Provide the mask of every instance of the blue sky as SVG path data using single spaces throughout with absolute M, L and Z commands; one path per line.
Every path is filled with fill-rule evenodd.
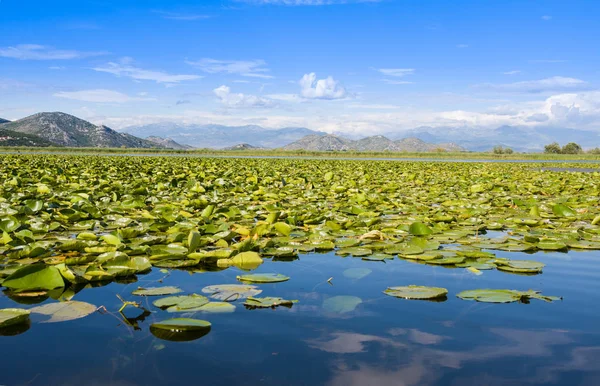
M 129 125 L 167 121 L 182 123 L 258 124 L 271 128 L 294 126 L 359 135 L 401 131 L 420 126 L 463 127 L 485 130 L 503 125 L 568 127 L 600 131 L 600 50 L 599 1 L 535 1 L 283 0 L 156 1 L 69 0 L 41 1 L 1 0 L 0 5 L 0 118 L 16 119 L 41 111 L 62 111 L 119 129 Z

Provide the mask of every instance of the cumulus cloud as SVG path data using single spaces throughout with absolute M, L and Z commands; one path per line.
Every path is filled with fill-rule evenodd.
M 103 89 L 94 89 L 90 90 L 85 90 L 69 92 L 64 91 L 53 94 L 56 97 L 86 102 L 105 103 L 124 103 L 136 101 L 150 101 L 155 100 L 154 98 L 132 97 L 116 91 Z
M 201 70 L 202 71 L 210 74 L 221 73 L 241 75 L 242 76 L 269 79 L 274 77 L 266 73 L 270 71 L 266 66 L 266 62 L 263 60 L 220 60 L 208 58 L 204 58 L 197 61 L 186 61 L 186 63 Z
M 19 45 L 0 48 L 0 57 L 24 60 L 65 60 L 78 59 L 102 55 L 106 54 L 106 52 L 91 52 L 72 50 L 61 50 L 48 46 L 33 44 L 23 44 Z
M 199 79 L 203 76 L 195 75 L 190 75 L 170 74 L 162 71 L 148 70 L 133 66 L 130 59 L 127 58 L 120 63 L 110 62 L 105 65 L 93 68 L 94 71 L 109 73 L 118 76 L 122 76 L 131 78 L 135 80 L 150 80 L 160 84 L 173 85 L 183 81 Z
M 519 70 L 510 70 L 512 71 L 507 71 L 502 74 L 506 75 L 515 75 L 521 73 L 521 71 Z
M 316 73 L 311 73 L 309 74 L 305 74 L 299 82 L 301 89 L 301 96 L 308 99 L 327 99 L 325 100 L 343 99 L 349 96 L 347 90 L 337 81 L 330 76 L 324 79 L 317 80 Z
M 530 93 L 561 92 L 579 90 L 585 90 L 589 88 L 589 84 L 583 80 L 567 77 L 557 76 L 538 80 L 526 81 L 504 84 L 486 84 L 478 85 L 477 87 L 503 92 Z
M 223 85 L 213 90 L 213 92 L 223 105 L 230 108 L 243 108 L 260 107 L 264 108 L 273 106 L 273 101 L 269 99 L 253 95 L 249 95 L 241 93 L 232 93 L 228 86 Z

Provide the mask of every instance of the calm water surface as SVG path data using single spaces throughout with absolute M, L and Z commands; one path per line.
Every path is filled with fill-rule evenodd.
M 426 265 L 395 259 L 384 263 L 337 256 L 332 253 L 304 255 L 292 262 L 267 261 L 255 272 L 278 272 L 292 277 L 288 282 L 260 285 L 264 296 L 277 296 L 300 301 L 291 308 L 246 310 L 238 300 L 235 313 L 226 314 L 196 314 L 192 316 L 210 321 L 213 325 L 210 334 L 192 342 L 172 342 L 156 339 L 149 331 L 150 324 L 173 316 L 152 306 L 153 298 L 137 298 L 129 294 L 139 286 L 177 285 L 187 293 L 199 293 L 205 285 L 235 283 L 239 270 L 232 268 L 219 272 L 192 273 L 173 270 L 168 276 L 156 269 L 131 284 L 114 283 L 81 291 L 73 299 L 105 306 L 111 313 L 97 313 L 80 320 L 51 324 L 40 323 L 33 316 L 31 328 L 18 336 L 1 336 L 0 385 L 114 385 L 119 386 L 193 384 L 212 385 L 403 385 L 600 385 L 600 308 L 597 303 L 600 290 L 600 252 L 538 253 L 531 255 L 495 251 L 499 257 L 534 258 L 547 264 L 542 275 L 524 276 L 495 271 L 485 271 L 478 277 L 463 269 Z M 564 296 L 564 301 L 549 303 L 534 300 L 529 304 L 488 304 L 465 301 L 454 297 L 459 291 L 479 288 L 536 289 L 547 295 Z M 447 287 L 448 300 L 441 302 L 403 300 L 381 294 L 386 287 L 410 284 Z M 153 313 L 138 321 L 139 331 L 124 324 L 116 312 L 120 305 L 116 293 L 130 300 L 142 300 Z M 363 300 L 354 311 L 341 314 L 327 312 L 322 308 L 323 300 L 336 295 L 354 295 Z M 368 268 L 372 273 L 361 279 L 350 279 L 343 274 L 348 268 Z M 17 306 L 11 299 L 1 296 L 0 308 Z M 133 307 L 125 312 L 132 319 L 141 312 Z

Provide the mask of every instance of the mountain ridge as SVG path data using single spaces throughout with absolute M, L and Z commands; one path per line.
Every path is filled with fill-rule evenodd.
M 354 140 L 349 139 L 339 136 L 329 134 L 324 136 L 314 135 L 310 135 L 281 148 L 283 150 L 333 151 L 365 151 L 382 152 L 386 151 L 393 152 L 413 152 L 448 151 L 459 152 L 467 150 L 453 143 L 448 143 L 434 144 L 425 142 L 417 138 L 404 138 L 400 140 L 393 141 L 382 135 L 377 135 Z
M 160 147 L 159 145 L 125 133 L 120 133 L 104 125 L 96 125 L 72 115 L 60 112 L 42 112 L 14 121 L 2 124 L 3 129 L 39 137 L 60 146 L 73 147 L 115 147 L 145 148 Z

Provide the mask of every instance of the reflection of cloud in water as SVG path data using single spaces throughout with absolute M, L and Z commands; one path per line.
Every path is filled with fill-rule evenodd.
M 359 334 L 348 332 L 334 332 L 319 340 L 306 341 L 310 347 L 331 353 L 342 354 L 351 354 L 364 353 L 377 360 L 376 364 L 350 355 L 345 355 L 336 359 L 334 364 L 333 377 L 328 383 L 333 386 L 396 385 L 404 386 L 421 385 L 432 385 L 448 371 L 463 369 L 467 372 L 459 373 L 452 383 L 458 385 L 479 385 L 486 384 L 495 385 L 510 384 L 516 380 L 509 378 L 515 374 L 507 373 L 507 380 L 489 370 L 500 370 L 497 363 L 489 367 L 474 367 L 481 369 L 475 374 L 464 367 L 481 362 L 489 362 L 506 358 L 544 358 L 558 355 L 555 347 L 567 345 L 573 342 L 567 331 L 551 330 L 532 331 L 503 328 L 495 328 L 488 330 L 499 339 L 499 343 L 481 345 L 471 350 L 463 351 L 444 350 L 431 347 L 443 342 L 447 337 L 432 334 L 415 329 L 394 328 L 387 331 L 392 337 Z M 562 362 L 561 366 L 545 367 L 530 362 L 532 377 L 517 379 L 519 384 L 536 384 L 558 380 L 558 373 L 572 371 L 593 372 L 600 377 L 600 369 L 597 365 L 600 355 L 600 347 L 578 347 L 572 350 L 570 362 Z
M 411 342 L 419 344 L 428 345 L 433 345 L 441 343 L 444 340 L 449 338 L 447 337 L 433 334 L 421 331 L 416 329 L 393 328 L 387 331 L 390 335 L 395 336 L 406 335 Z
M 392 340 L 381 337 L 370 335 L 366 335 L 354 333 L 337 332 L 330 334 L 331 339 L 326 341 L 312 340 L 307 341 L 308 345 L 313 348 L 332 353 L 344 354 L 365 352 L 365 343 L 371 342 L 375 342 L 397 348 L 405 348 L 406 345 Z

